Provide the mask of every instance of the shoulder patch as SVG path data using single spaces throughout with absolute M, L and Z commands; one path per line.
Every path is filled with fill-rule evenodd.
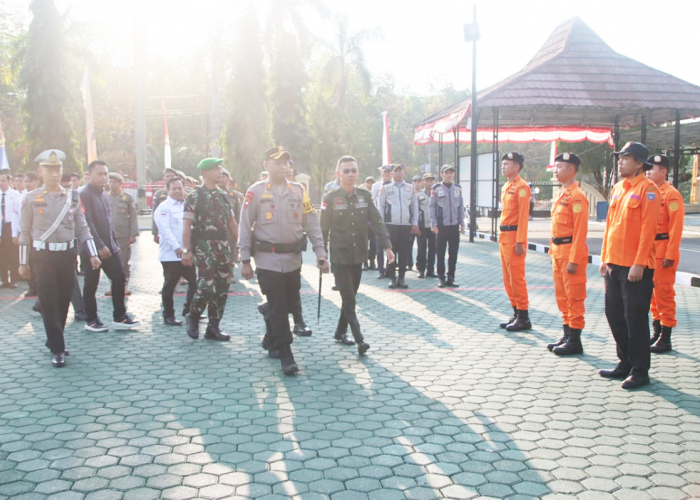
M 527 190 L 525 188 L 521 188 L 518 192 L 518 196 L 520 197 L 524 197 L 527 196 Z
M 302 210 L 303 214 L 308 214 L 313 213 L 314 209 L 306 190 L 302 188 Z
M 672 202 L 668 205 L 668 210 L 672 212 L 674 212 L 678 210 L 679 209 L 679 205 L 676 201 Z
M 248 190 L 245 196 L 244 207 L 246 209 L 253 200 L 255 196 L 255 194 L 250 190 Z
M 655 198 L 655 193 L 651 191 L 648 191 L 647 194 L 647 198 L 651 201 L 653 201 Z
M 580 213 L 583 209 L 582 205 L 577 203 L 578 204 L 574 204 L 572 209 L 574 213 Z

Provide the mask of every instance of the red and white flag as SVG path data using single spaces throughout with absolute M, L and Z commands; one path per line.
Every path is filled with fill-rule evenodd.
M 163 99 L 162 104 L 164 116 L 164 170 L 171 168 L 171 149 L 170 145 L 168 125 L 167 118 L 167 110 Z
M 553 171 L 555 167 L 555 159 L 557 155 L 557 142 L 556 140 L 551 142 L 551 147 L 549 164 L 547 167 L 547 171 Z
M 387 165 L 391 163 L 390 156 L 389 136 L 388 125 L 387 111 L 385 109 L 382 113 L 383 126 L 382 145 L 382 165 Z

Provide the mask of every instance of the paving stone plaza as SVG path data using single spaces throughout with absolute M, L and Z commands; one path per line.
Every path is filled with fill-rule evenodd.
M 184 328 L 164 327 L 160 310 L 161 267 L 157 260 L 157 247 L 144 232 L 133 250 L 130 309 L 142 323 L 136 332 L 89 333 L 69 315 L 66 337 L 70 354 L 67 368 L 52 369 L 40 318 L 31 312 L 32 301 L 4 295 L 0 301 L 0 499 L 98 499 L 281 498 L 383 499 L 480 498 L 679 499 L 700 497 L 700 337 L 697 332 L 700 288 L 677 288 L 679 327 L 674 330 L 673 353 L 652 356 L 651 385 L 632 393 L 597 375 L 597 370 L 616 365 L 615 347 L 603 311 L 603 281 L 590 265 L 584 355 L 559 359 L 544 347 L 559 335 L 561 323 L 554 299 L 549 257 L 531 251 L 526 259 L 533 330 L 510 334 L 497 325 L 511 313 L 502 285 L 497 245 L 489 242 L 462 243 L 457 274 L 459 289 L 446 291 L 407 272 L 409 291 L 392 291 L 372 272 L 365 272 L 358 297 L 360 321 L 371 350 L 361 359 L 354 347 L 345 347 L 332 340 L 340 304 L 339 294 L 331 291 L 332 277 L 324 276 L 321 322 L 316 324 L 318 270 L 305 264 L 302 296 L 306 320 L 315 331 L 312 337 L 295 339 L 293 347 L 301 373 L 285 378 L 278 360 L 268 359 L 260 347 L 264 326 L 255 304 L 262 302 L 257 285 L 243 281 L 233 285 L 222 327 L 233 338 L 227 343 L 188 339 Z M 111 301 L 103 296 L 108 282 L 103 276 L 98 299 L 102 321 L 111 320 Z

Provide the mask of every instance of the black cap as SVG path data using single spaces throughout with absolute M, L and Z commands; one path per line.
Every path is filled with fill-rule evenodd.
M 570 163 L 578 167 L 580 166 L 581 162 L 580 158 L 576 154 L 572 153 L 561 153 L 555 158 L 555 162 L 563 162 Z
M 501 160 L 503 161 L 508 160 L 508 161 L 512 161 L 522 166 L 524 165 L 524 157 L 520 153 L 514 152 L 511 152 L 504 154 Z
M 443 173 L 448 170 L 452 170 L 454 173 L 455 169 L 454 166 L 450 164 L 446 164 L 442 166 L 440 170 L 440 173 Z
M 392 165 L 386 164 L 388 165 L 384 165 L 378 168 L 378 170 L 383 171 L 392 171 Z
M 405 170 L 404 166 L 400 163 L 395 163 L 391 165 L 392 171 L 397 169 L 399 168 L 403 170 Z
M 614 152 L 615 157 L 629 155 L 633 155 L 636 159 L 644 164 L 648 170 L 652 165 L 647 159 L 650 152 L 648 147 L 643 144 L 636 142 L 627 142 L 621 150 L 617 152 Z
M 282 146 L 276 146 L 278 147 L 271 148 L 266 151 L 264 159 L 265 161 L 270 160 L 278 160 L 286 156 L 288 160 L 291 160 L 291 154 Z
M 664 155 L 653 155 L 648 157 L 647 161 L 653 165 L 659 165 L 665 168 L 670 168 L 670 160 L 668 156 Z

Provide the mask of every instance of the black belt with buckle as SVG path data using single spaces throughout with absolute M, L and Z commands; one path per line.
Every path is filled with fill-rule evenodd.
M 571 244 L 573 241 L 573 236 L 567 236 L 569 237 L 554 238 L 554 236 L 551 240 L 553 244 L 561 245 L 564 244 Z
M 285 244 L 284 243 L 276 244 L 271 243 L 262 241 L 255 241 L 255 252 L 268 252 L 280 254 L 291 253 L 297 253 L 302 251 L 304 244 L 304 240 L 300 241 L 295 243 L 291 243 Z
M 655 240 L 659 241 L 660 240 L 669 240 L 669 233 L 659 233 L 661 234 L 656 234 L 655 239 Z
M 517 231 L 518 227 L 517 225 L 511 225 L 507 226 L 501 225 L 500 227 L 500 231 L 503 232 L 508 232 Z

